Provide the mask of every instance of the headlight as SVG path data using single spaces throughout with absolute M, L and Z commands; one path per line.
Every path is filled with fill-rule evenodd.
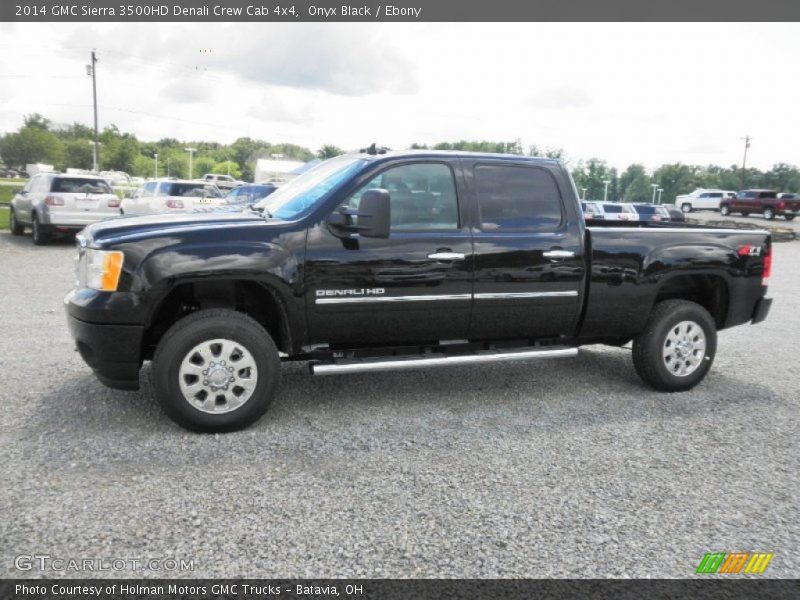
M 78 251 L 76 271 L 77 286 L 90 288 L 102 291 L 116 291 L 122 268 L 124 256 L 121 251 L 107 251 L 81 247 Z

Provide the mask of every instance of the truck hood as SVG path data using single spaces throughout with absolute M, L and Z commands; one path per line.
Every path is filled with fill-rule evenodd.
M 265 223 L 265 218 L 258 214 L 248 211 L 241 212 L 230 210 L 213 210 L 171 214 L 160 214 L 141 216 L 122 216 L 95 223 L 85 228 L 80 234 L 87 245 L 99 247 L 117 242 L 166 235 L 186 231 L 209 230 L 256 222 Z M 274 224 L 282 222 L 275 219 Z

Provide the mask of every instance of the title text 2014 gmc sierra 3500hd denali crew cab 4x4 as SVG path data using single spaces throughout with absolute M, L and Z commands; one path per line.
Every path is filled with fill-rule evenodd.
M 82 356 L 103 383 L 119 389 L 137 389 L 142 361 L 152 360 L 152 381 L 161 406 L 176 422 L 195 430 L 220 431 L 246 427 L 265 412 L 278 387 L 281 360 L 308 360 L 317 375 L 459 364 L 574 356 L 583 344 L 621 345 L 633 340 L 633 364 L 644 382 L 661 391 L 686 391 L 705 378 L 716 352 L 717 330 L 766 318 L 771 300 L 764 296 L 771 266 L 771 238 L 767 232 L 636 223 L 586 227 L 571 176 L 559 161 L 506 155 L 433 152 L 388 152 L 371 150 L 328 160 L 283 186 L 249 211 L 120 218 L 88 226 L 78 238 L 77 287 L 66 298 L 70 329 Z

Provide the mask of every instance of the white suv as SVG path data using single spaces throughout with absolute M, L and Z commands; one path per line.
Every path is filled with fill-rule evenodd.
M 34 244 L 39 245 L 44 244 L 51 236 L 76 232 L 97 221 L 119 215 L 120 200 L 104 178 L 91 175 L 75 175 L 52 173 L 40 173 L 31 178 L 22 190 L 15 195 L 11 203 L 9 227 L 13 235 L 22 235 L 27 227 L 31 227 Z
M 716 189 L 697 189 L 689 194 L 677 196 L 675 203 L 684 213 L 689 213 L 695 210 L 712 210 L 719 211 L 722 199 L 730 199 L 735 196 L 735 192 L 731 191 Z
M 123 199 L 120 212 L 124 214 L 141 214 L 190 212 L 196 208 L 207 207 L 225 206 L 226 204 L 218 188 L 214 185 L 201 181 L 170 179 L 163 179 L 148 182 L 134 193 L 133 197 Z
M 203 176 L 203 181 L 213 184 L 222 189 L 228 190 L 233 189 L 242 185 L 245 185 L 245 182 L 237 180 L 228 175 L 214 174 L 209 173 Z

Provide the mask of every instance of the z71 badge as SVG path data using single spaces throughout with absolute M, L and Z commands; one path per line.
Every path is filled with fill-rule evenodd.
M 739 248 L 738 255 L 741 256 L 761 256 L 763 250 L 761 246 L 752 246 L 746 245 Z

